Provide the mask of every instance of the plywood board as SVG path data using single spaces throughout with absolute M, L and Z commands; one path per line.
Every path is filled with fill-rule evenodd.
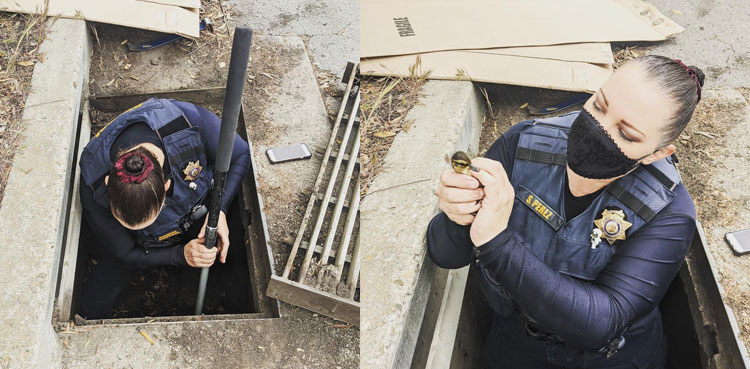
M 411 54 L 434 51 L 565 44 L 570 43 L 624 41 L 653 41 L 662 40 L 683 30 L 679 25 L 639 0 L 536 0 L 522 1 L 500 0 L 479 0 L 465 1 L 445 0 L 423 1 L 361 0 L 360 5 L 360 52 L 362 57 L 369 57 Z
M 188 37 L 199 37 L 199 15 L 196 9 L 187 9 L 175 6 L 158 4 L 151 2 L 135 0 L 57 0 L 49 2 L 49 7 L 47 14 L 51 16 L 60 16 L 66 18 L 81 19 L 168 33 L 174 33 Z M 44 0 L 0 0 L 0 11 L 27 13 L 40 13 L 44 6 Z
M 612 74 L 612 64 L 596 64 L 504 55 L 498 55 L 460 51 L 445 51 L 420 54 L 422 71 L 431 70 L 430 79 L 467 80 L 573 91 L 595 92 Z M 416 64 L 416 55 L 407 55 L 361 60 L 360 69 L 362 75 L 389 76 L 409 76 L 409 66 Z

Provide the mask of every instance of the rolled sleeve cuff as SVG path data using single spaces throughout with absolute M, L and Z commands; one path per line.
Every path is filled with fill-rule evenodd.
M 478 259 L 484 259 L 491 258 L 495 254 L 509 241 L 513 234 L 513 233 L 510 229 L 506 228 L 492 239 L 481 245 L 474 247 L 475 254 Z

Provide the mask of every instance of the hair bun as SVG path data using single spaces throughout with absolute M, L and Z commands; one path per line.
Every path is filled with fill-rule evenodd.
M 704 73 L 700 68 L 690 65 L 692 66 L 688 66 L 688 68 L 693 70 L 695 73 L 701 87 L 703 87 L 704 83 L 705 74 Z
M 125 159 L 123 167 L 130 175 L 137 175 L 141 173 L 144 169 L 145 163 L 141 155 L 132 155 Z

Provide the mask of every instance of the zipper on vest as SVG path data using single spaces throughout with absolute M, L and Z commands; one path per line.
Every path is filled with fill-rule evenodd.
M 142 244 L 142 245 L 146 254 L 150 253 L 149 252 L 148 247 L 147 247 L 145 242 L 143 243 Z

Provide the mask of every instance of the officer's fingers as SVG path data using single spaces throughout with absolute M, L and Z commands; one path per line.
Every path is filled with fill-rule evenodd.
M 482 204 L 475 201 L 469 201 L 471 202 L 453 203 L 440 203 L 440 209 L 447 214 L 463 215 L 470 214 L 480 209 Z
M 207 248 L 203 245 L 199 245 L 197 252 L 203 257 L 215 257 L 216 254 L 218 249 L 214 247 L 215 248 L 209 249 Z
M 480 157 L 472 160 L 472 164 L 478 168 L 484 170 L 488 172 L 494 177 L 497 182 L 502 183 L 508 182 L 507 174 L 502 164 L 498 161 L 486 158 Z
M 453 214 L 455 215 L 450 215 L 449 218 L 454 222 L 460 225 L 468 225 L 472 223 L 473 223 L 475 216 L 470 214 L 464 215 L 457 215 Z
M 213 261 L 200 259 L 201 260 L 196 260 L 195 263 L 196 267 L 201 268 L 205 268 L 210 267 L 213 263 Z
M 219 233 L 219 235 L 221 242 L 223 246 L 227 246 L 229 245 L 229 241 L 228 234 L 229 232 L 227 228 L 225 227 Z
M 229 244 L 226 245 L 226 246 L 222 248 L 221 253 L 221 262 L 224 263 L 226 262 L 227 253 L 228 253 Z
M 472 189 L 479 187 L 477 180 L 469 176 L 455 172 L 455 170 L 449 168 L 444 170 L 441 174 L 440 181 L 444 186 L 450 187 L 454 187 Z
M 480 188 L 473 189 L 451 188 L 446 188 L 443 192 L 440 198 L 443 201 L 456 203 L 473 201 L 481 199 L 485 196 L 484 189 Z
M 478 179 L 481 184 L 485 187 L 485 194 L 496 192 L 498 184 L 497 179 L 488 172 L 482 169 L 478 172 L 470 172 L 474 178 Z
M 201 264 L 211 263 L 213 262 L 215 258 L 209 257 L 204 257 L 200 256 L 202 257 L 195 257 L 194 260 L 195 263 L 203 263 Z

